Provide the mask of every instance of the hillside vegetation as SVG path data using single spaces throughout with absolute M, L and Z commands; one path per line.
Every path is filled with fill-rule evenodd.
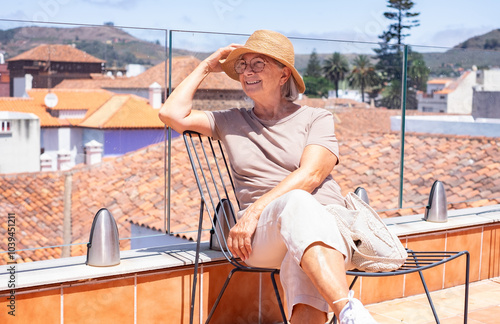
M 151 42 L 139 39 L 131 35 L 122 29 L 111 26 L 58 28 L 50 27 L 23 27 L 6 30 L 0 30 L 0 52 L 5 53 L 6 60 L 41 44 L 73 44 L 78 48 L 94 56 L 107 61 L 107 66 L 123 67 L 127 64 L 135 63 L 147 65 L 155 65 L 164 60 L 167 55 L 165 47 L 158 42 Z M 464 41 L 448 51 L 440 53 L 422 53 L 425 61 L 430 70 L 432 75 L 456 75 L 460 69 L 469 69 L 474 65 L 483 68 L 499 67 L 500 63 L 500 28 L 485 34 L 473 37 Z M 309 58 L 308 54 L 296 55 L 296 67 L 301 72 L 305 71 Z M 194 54 L 186 49 L 173 49 L 173 56 Z M 332 53 L 318 53 L 319 61 L 324 61 Z M 350 63 L 356 54 L 344 54 Z M 209 53 L 199 53 L 195 53 L 201 60 Z
M 6 59 L 11 58 L 17 55 L 41 44 L 73 44 L 78 48 L 94 56 L 107 61 L 108 66 L 116 66 L 120 67 L 126 64 L 135 63 L 150 65 L 154 65 L 164 60 L 166 56 L 166 48 L 157 42 L 150 42 L 139 39 L 118 28 L 111 26 L 100 26 L 97 27 L 55 28 L 51 27 L 23 27 L 6 30 L 0 30 L 0 52 L 5 52 Z M 176 50 L 173 55 L 183 55 L 188 51 Z

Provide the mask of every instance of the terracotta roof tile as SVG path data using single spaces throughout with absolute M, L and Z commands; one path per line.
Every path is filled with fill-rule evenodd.
M 164 90 L 168 84 L 166 81 L 166 72 L 168 76 L 169 65 L 167 60 L 150 68 L 144 72 L 136 76 L 128 78 L 125 77 L 112 79 L 108 78 L 84 79 L 86 80 L 76 79 L 66 79 L 55 87 L 59 89 L 65 88 L 66 89 L 95 89 L 99 88 L 110 89 L 147 89 L 152 83 L 157 82 Z M 171 83 L 173 88 L 177 87 L 195 68 L 201 61 L 195 57 L 189 56 L 184 57 L 174 57 L 172 60 L 172 79 Z M 230 90 L 241 90 L 241 86 L 238 82 L 231 79 L 222 73 L 215 73 L 209 75 L 200 86 L 201 90 L 207 89 Z
M 0 111 L 12 111 L 29 113 L 33 113 L 39 117 L 41 127 L 53 127 L 75 125 L 82 119 L 60 119 L 51 115 L 44 102 L 45 97 L 49 91 L 48 89 L 33 89 L 28 91 L 29 98 L 22 98 L 0 97 Z M 97 89 L 95 90 L 51 90 L 58 96 L 58 103 L 54 110 L 87 110 L 87 115 L 91 114 L 96 110 L 114 94 L 105 90 Z
M 351 128 L 353 112 L 336 112 L 342 122 L 336 125 L 340 144 L 341 161 L 332 174 L 341 187 L 343 195 L 359 186 L 366 188 L 372 206 L 385 217 L 422 213 L 427 202 L 430 189 L 435 179 L 444 182 L 450 209 L 489 205 L 500 203 L 500 174 L 499 169 L 500 144 L 496 138 L 455 136 L 426 134 L 406 134 L 403 209 L 398 209 L 399 171 L 399 134 L 388 131 L 352 132 Z M 73 176 L 72 187 L 72 243 L 79 243 L 87 243 L 93 216 L 102 207 L 108 208 L 117 221 L 121 239 L 130 237 L 130 223 L 161 231 L 164 227 L 164 144 L 160 143 L 118 157 L 106 158 L 99 164 L 90 166 L 80 165 L 70 171 Z M 4 214 L 15 211 L 18 216 L 18 231 L 23 235 L 18 247 L 25 248 L 40 245 L 58 245 L 62 243 L 62 224 L 64 201 L 64 178 L 67 173 L 59 172 L 0 175 L 0 187 L 3 191 L 0 197 L 0 213 Z M 193 239 L 196 235 L 197 221 L 199 210 L 199 197 L 182 139 L 172 139 L 172 174 L 171 231 L 182 237 Z M 31 251 L 22 252 L 21 256 L 25 262 L 60 256 L 61 248 L 47 248 L 42 254 Z M 86 254 L 86 244 L 71 247 L 72 256 Z M 5 226 L 0 226 L 0 250 L 6 250 Z M 120 240 L 121 249 L 130 249 L 130 240 Z M 209 236 L 205 230 L 204 239 Z M 4 261 L 7 254 L 1 254 Z
M 91 113 L 93 112 L 107 101 L 114 93 L 105 90 L 99 89 L 94 90 L 82 89 L 77 90 L 53 89 L 49 91 L 53 93 L 58 96 L 58 104 L 52 110 L 87 110 Z M 44 105 L 44 98 L 49 93 L 48 89 L 32 89 L 28 91 L 29 97 L 33 98 L 35 102 Z
M 66 120 L 62 120 L 52 116 L 46 109 L 45 105 L 30 98 L 20 98 L 0 97 L 0 111 L 12 111 L 26 113 L 32 113 L 36 115 L 40 120 L 40 125 L 44 127 L 67 126 L 70 123 Z
M 9 62 L 25 60 L 40 61 L 49 61 L 49 57 L 51 62 L 72 62 L 95 63 L 104 63 L 105 61 L 97 58 L 70 45 L 51 45 L 43 44 L 20 54 L 7 60 Z
M 62 119 L 52 116 L 48 109 L 44 103 L 44 99 L 49 91 L 46 89 L 35 89 L 28 91 L 30 98 L 0 98 L 0 111 L 12 111 L 32 113 L 36 115 L 40 118 L 41 127 L 78 126 L 96 128 L 163 128 L 164 124 L 158 119 L 158 110 L 152 108 L 146 99 L 133 95 L 120 95 L 101 89 L 90 90 L 88 89 L 56 89 L 50 91 L 57 95 L 58 99 L 58 104 L 52 110 L 60 111 L 71 110 L 86 110 L 85 117 L 78 119 Z

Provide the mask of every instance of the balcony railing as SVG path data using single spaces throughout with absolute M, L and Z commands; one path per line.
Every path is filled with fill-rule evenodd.
M 93 217 L 100 208 L 107 208 L 117 221 L 123 250 L 155 245 L 177 244 L 194 237 L 197 221 L 199 202 L 183 145 L 174 131 L 163 126 L 157 117 L 158 107 L 192 69 L 217 48 L 232 43 L 244 43 L 248 35 L 165 29 L 41 23 L 32 28 L 32 22 L 20 22 L 18 33 L 31 41 L 24 43 L 6 39 L 4 55 L 11 69 L 8 83 L 0 83 L 0 87 L 8 86 L 12 98 L 0 97 L 0 122 L 9 126 L 10 132 L 0 132 L 1 147 L 0 160 L 0 214 L 15 216 L 16 236 L 14 250 L 10 249 L 7 226 L 0 227 L 0 264 L 6 264 L 13 251 L 19 263 L 85 254 Z M 341 163 L 332 173 L 345 194 L 361 185 L 367 190 L 371 205 L 386 217 L 423 213 L 431 186 L 436 179 L 445 184 L 449 209 L 491 205 L 500 203 L 500 181 L 499 144 L 497 136 L 473 132 L 491 127 L 476 123 L 481 118 L 491 118 L 499 99 L 500 79 L 496 70 L 500 56 L 499 52 L 455 49 L 291 37 L 296 53 L 296 66 L 306 79 L 309 89 L 316 91 L 302 97 L 298 103 L 328 109 L 335 115 L 336 131 L 341 147 Z M 358 83 L 340 82 L 340 98 L 328 97 L 328 91 L 314 86 L 315 80 L 306 75 L 307 65 L 312 52 L 316 53 L 322 65 L 336 52 L 348 60 L 350 72 L 359 55 L 367 55 L 377 73 L 394 73 L 389 82 L 365 87 L 364 103 Z M 477 121 L 466 124 L 450 134 L 449 120 L 413 122 L 411 132 L 405 129 L 411 118 L 436 114 L 423 112 L 417 100 L 416 91 L 425 91 L 426 80 L 448 77 L 456 80 L 441 105 L 447 109 L 441 116 L 472 115 Z M 220 109 L 252 106 L 237 83 L 221 74 L 208 77 L 195 96 L 195 109 Z M 85 52 L 87 57 L 69 70 L 57 61 L 70 49 Z M 31 54 L 35 65 L 28 69 L 26 61 L 20 65 L 18 56 L 38 47 L 46 50 Z M 377 68 L 376 50 L 384 49 L 390 58 L 383 70 Z M 77 31 L 86 29 L 100 30 L 87 39 Z M 53 28 L 57 37 L 43 38 L 45 28 Z M 86 110 L 84 118 L 60 118 Z M 90 65 L 100 61 L 100 73 L 94 73 Z M 10 23 L 0 20 L 0 29 L 7 29 Z

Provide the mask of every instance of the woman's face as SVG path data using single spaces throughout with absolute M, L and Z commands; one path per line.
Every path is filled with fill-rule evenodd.
M 273 59 L 261 54 L 247 53 L 242 56 L 242 58 L 246 64 L 244 71 L 240 75 L 240 81 L 245 92 L 251 99 L 255 100 L 261 98 L 272 98 L 268 96 L 281 96 L 281 87 L 287 80 L 290 76 L 291 72 L 289 68 L 285 67 L 279 67 Z M 261 72 L 254 72 L 250 66 L 259 61 L 263 61 L 265 65 Z

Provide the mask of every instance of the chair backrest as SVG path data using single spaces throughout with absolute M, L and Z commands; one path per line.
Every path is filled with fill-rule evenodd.
M 231 176 L 229 164 L 224 153 L 223 146 L 221 142 L 191 131 L 186 131 L 183 135 L 186 147 L 198 188 L 201 200 L 200 213 L 200 217 L 203 217 L 205 213 L 208 217 L 211 235 L 210 244 L 212 249 L 221 251 L 229 261 L 233 263 L 235 261 L 227 246 L 227 238 L 229 233 L 229 229 L 236 223 L 236 212 L 235 207 L 240 207 L 235 195 L 233 178 Z

